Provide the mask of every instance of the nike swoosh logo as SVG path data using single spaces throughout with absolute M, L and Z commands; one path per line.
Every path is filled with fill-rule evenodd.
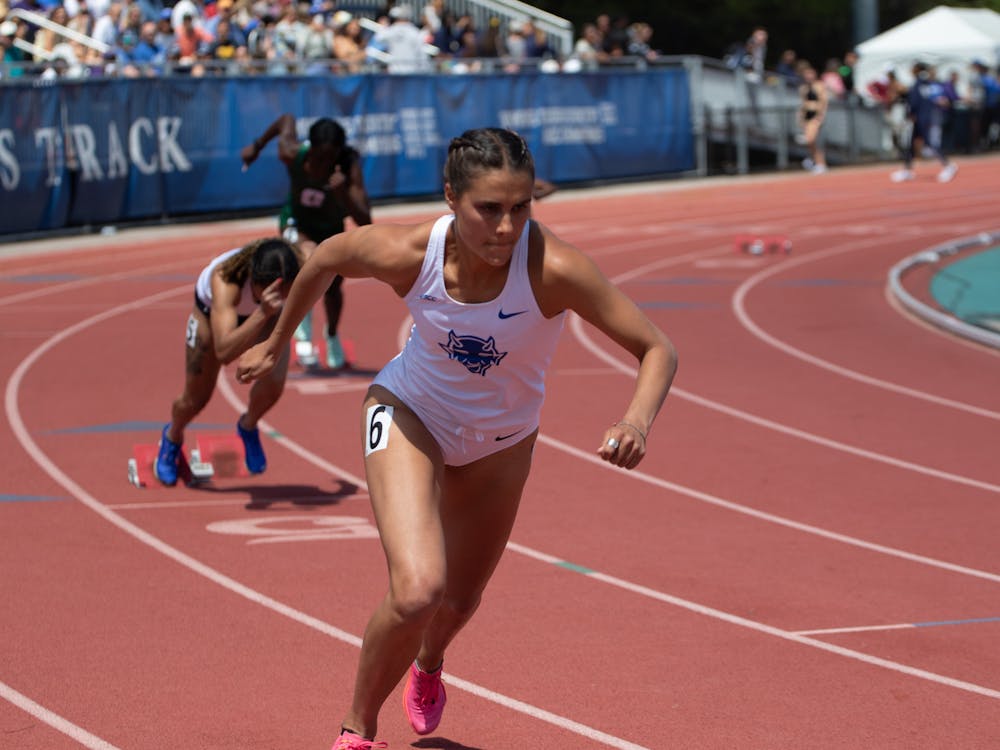
M 513 432 L 507 435 L 497 436 L 495 437 L 495 441 L 502 441 L 510 438 L 520 433 L 524 429 Z
M 518 311 L 513 313 L 504 313 L 501 307 L 498 313 L 498 317 L 501 319 L 506 319 L 514 317 L 523 314 L 527 312 L 527 310 Z

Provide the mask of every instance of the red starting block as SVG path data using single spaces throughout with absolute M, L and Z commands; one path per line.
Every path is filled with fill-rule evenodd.
M 754 235 L 744 234 L 735 236 L 734 243 L 735 252 L 759 256 L 766 254 L 791 254 L 792 244 L 786 235 Z
M 246 477 L 250 475 L 246 465 L 244 447 L 241 438 L 237 435 L 198 435 L 196 442 L 197 448 L 192 453 L 193 457 L 196 453 L 199 461 L 212 467 L 215 477 Z
M 128 460 L 127 471 L 129 482 L 139 488 L 164 486 L 155 478 L 153 466 L 157 457 L 159 448 L 158 444 L 134 444 L 132 453 L 132 457 Z M 192 451 L 191 461 L 182 453 L 179 457 L 178 478 L 189 486 L 210 479 L 213 474 L 213 467 L 209 464 L 203 463 L 196 451 Z

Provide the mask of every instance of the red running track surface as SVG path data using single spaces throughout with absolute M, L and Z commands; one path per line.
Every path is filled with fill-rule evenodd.
M 994 748 L 1000 746 L 1000 497 L 998 358 L 996 352 L 956 340 L 906 317 L 885 294 L 887 271 L 902 257 L 944 241 L 996 229 L 996 157 L 964 161 L 954 183 L 938 185 L 928 164 L 914 183 L 890 184 L 889 167 L 562 192 L 535 206 L 535 216 L 587 252 L 674 339 L 682 360 L 675 387 L 650 435 L 648 459 L 633 473 L 612 469 L 593 456 L 604 428 L 622 415 L 635 365 L 598 333 L 573 319 L 555 356 L 534 468 L 511 543 L 479 611 L 447 655 L 450 704 L 439 731 L 423 739 L 412 734 L 393 694 L 382 713 L 379 737 L 393 747 L 490 750 L 514 748 Z M 24 749 L 329 748 L 350 697 L 360 634 L 387 581 L 364 490 L 358 407 L 372 372 L 397 351 L 407 317 L 401 301 L 372 281 L 349 282 L 342 333 L 354 343 L 357 370 L 335 378 L 292 373 L 284 398 L 269 416 L 269 471 L 261 477 L 222 479 L 202 488 L 136 489 L 125 481 L 125 464 L 134 442 L 154 442 L 183 378 L 183 333 L 195 275 L 213 254 L 273 229 L 271 220 L 148 229 L 0 248 L 0 331 L 5 392 L 0 499 L 0 746 Z M 198 424 L 216 433 L 231 430 L 247 392 L 229 369 Z M 741 234 L 786 235 L 794 244 L 790 256 L 734 253 L 733 238 Z M 376 210 L 377 221 L 408 221 L 444 211 L 438 205 Z

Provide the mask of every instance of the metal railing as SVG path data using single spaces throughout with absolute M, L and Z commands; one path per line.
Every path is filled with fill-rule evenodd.
M 748 82 L 742 72 L 729 70 L 718 61 L 697 56 L 663 56 L 651 61 L 644 58 L 617 58 L 609 64 L 583 66 L 586 73 L 609 74 L 630 70 L 651 70 L 681 66 L 687 71 L 696 174 L 705 175 L 718 172 L 745 174 L 756 168 L 786 168 L 795 160 L 806 156 L 805 148 L 796 138 L 797 90 L 784 85 Z M 92 68 L 77 66 L 68 72 L 78 77 L 181 76 L 337 75 L 383 73 L 389 60 L 372 57 L 358 68 L 336 59 L 227 60 L 201 59 L 190 61 L 169 60 L 157 65 L 124 65 L 112 63 Z M 880 109 L 839 101 L 830 104 L 823 130 L 824 145 L 831 164 L 842 164 L 890 159 L 894 156 L 890 130 Z M 521 60 L 502 58 L 455 59 L 443 54 L 429 58 L 431 74 L 483 74 L 549 71 L 546 61 L 536 58 Z M 35 72 L 47 66 L 26 62 L 21 69 Z M 4 77 L 0 85 L 22 79 Z M 49 83 L 65 78 L 49 75 Z M 559 75 L 573 75 L 568 66 Z
M 96 78 L 189 75 L 234 76 L 287 75 L 340 75 L 384 73 L 392 59 L 388 53 L 371 48 L 367 51 L 369 59 L 360 65 L 335 58 L 303 58 L 299 57 L 271 59 L 220 60 L 213 58 L 198 58 L 186 60 L 170 59 L 155 63 L 120 63 L 116 61 L 107 61 L 100 66 L 92 67 L 79 62 L 73 67 L 76 72 L 66 75 L 65 80 Z M 463 58 L 458 66 L 456 60 L 446 55 L 433 56 L 437 48 L 427 44 L 430 73 L 451 74 L 463 73 L 476 74 L 523 72 L 535 72 L 542 70 L 546 61 L 540 58 L 517 59 L 509 58 Z M 51 69 L 53 61 L 0 62 L 0 86 L 31 80 Z M 10 76 L 13 71 L 21 71 L 22 77 Z
M 519 0 L 448 0 L 448 9 L 457 17 L 469 14 L 478 30 L 485 30 L 489 26 L 491 19 L 497 18 L 504 27 L 530 19 L 534 25 L 545 32 L 549 42 L 558 55 L 564 57 L 572 52 L 574 41 L 574 29 L 572 23 L 568 20 Z M 381 0 L 353 0 L 341 4 L 360 13 L 374 17 L 384 9 L 385 3 Z M 416 2 L 401 2 L 396 4 L 409 6 L 413 13 L 414 22 L 421 25 L 420 15 L 425 4 L 420 0 Z
M 685 58 L 691 85 L 692 115 L 696 137 L 703 139 L 706 152 L 713 144 L 728 152 L 723 155 L 728 171 L 744 174 L 751 171 L 751 153 L 770 154 L 773 165 L 780 169 L 787 168 L 792 159 L 806 156 L 805 147 L 797 140 L 798 128 L 796 117 L 800 104 L 798 89 L 771 73 L 756 81 L 741 70 L 731 70 L 720 61 L 709 58 Z M 890 129 L 880 108 L 865 105 L 855 98 L 844 100 L 832 100 L 829 104 L 821 135 L 822 144 L 833 163 L 852 163 L 889 158 L 893 152 Z M 706 153 L 703 164 L 712 161 Z
M 8 11 L 7 18 L 19 18 L 33 25 L 52 31 L 69 40 L 76 42 L 93 49 L 103 54 L 111 49 L 108 45 L 94 38 L 52 21 L 44 15 L 21 8 L 16 8 Z M 24 40 L 15 39 L 15 45 L 28 51 L 23 45 L 16 43 Z

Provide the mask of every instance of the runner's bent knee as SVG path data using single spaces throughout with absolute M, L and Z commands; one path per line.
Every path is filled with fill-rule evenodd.
M 409 573 L 404 575 L 392 575 L 390 590 L 390 603 L 393 610 L 402 621 L 424 621 L 430 619 L 442 604 L 444 593 L 444 581 L 442 576 Z

